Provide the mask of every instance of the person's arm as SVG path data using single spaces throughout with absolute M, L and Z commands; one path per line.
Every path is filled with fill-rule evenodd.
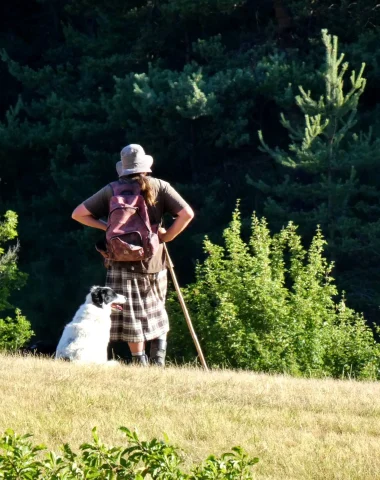
M 194 213 L 190 206 L 188 205 L 178 212 L 176 218 L 171 226 L 166 230 L 163 228 L 159 228 L 158 234 L 161 241 L 166 243 L 171 241 L 183 231 L 194 217 Z
M 72 217 L 73 219 L 84 225 L 103 230 L 105 231 L 107 227 L 107 223 L 105 221 L 95 218 L 90 211 L 86 208 L 84 204 L 82 203 L 73 210 Z

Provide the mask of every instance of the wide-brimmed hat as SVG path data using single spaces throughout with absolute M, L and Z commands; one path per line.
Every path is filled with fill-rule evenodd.
M 122 149 L 120 153 L 120 157 L 121 159 L 116 165 L 117 172 L 119 176 L 129 175 L 139 173 L 147 173 L 152 172 L 151 167 L 153 163 L 153 159 L 150 155 L 146 155 L 144 150 L 142 146 L 135 144 L 130 144 Z

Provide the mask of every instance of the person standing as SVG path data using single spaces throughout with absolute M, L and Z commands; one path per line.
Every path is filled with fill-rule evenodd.
M 111 318 L 110 341 L 127 342 L 132 355 L 133 363 L 147 365 L 148 359 L 145 353 L 145 343 L 151 340 L 150 363 L 164 367 L 167 343 L 166 338 L 169 328 L 169 321 L 165 306 L 167 286 L 167 276 L 165 252 L 162 244 L 174 240 L 188 225 L 195 215 L 192 208 L 168 182 L 150 176 L 153 158 L 146 154 L 142 146 L 135 144 L 131 144 L 121 149 L 120 160 L 116 166 L 119 176 L 119 183 L 136 186 L 138 184 L 147 206 L 150 223 L 157 226 L 158 236 L 161 242 L 156 253 L 150 259 L 137 261 L 108 261 L 106 285 L 114 289 L 116 293 L 125 295 L 127 299 L 122 312 L 112 313 Z M 113 195 L 112 183 L 104 187 L 75 208 L 72 214 L 73 219 L 84 225 L 106 231 L 107 223 L 104 219 L 108 217 L 110 200 Z M 167 230 L 160 226 L 165 212 L 176 219 Z

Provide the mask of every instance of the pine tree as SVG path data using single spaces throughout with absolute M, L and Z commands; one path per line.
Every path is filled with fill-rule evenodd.
M 359 99 L 365 89 L 366 81 L 363 77 L 364 63 L 358 73 L 352 71 L 350 78 L 350 88 L 346 92 L 345 75 L 348 69 L 348 62 L 343 62 L 344 54 L 338 55 L 338 39 L 323 30 L 322 35 L 326 58 L 322 76 L 325 93 L 315 100 L 310 92 L 299 86 L 300 94 L 294 99 L 304 116 L 304 121 L 294 126 L 282 113 L 281 123 L 289 133 L 291 141 L 288 151 L 279 148 L 273 149 L 266 144 L 260 130 L 261 150 L 267 153 L 278 163 L 284 167 L 285 180 L 274 186 L 259 182 L 254 184 L 270 196 L 266 203 L 266 214 L 274 221 L 282 222 L 289 217 L 302 227 L 302 231 L 310 235 L 316 225 L 320 225 L 327 238 L 331 258 L 337 261 L 338 271 L 350 270 L 350 281 L 343 276 L 342 285 L 350 291 L 352 297 L 378 304 L 378 283 L 363 282 L 363 269 L 373 269 L 373 257 L 379 246 L 378 233 L 380 229 L 380 210 L 378 203 L 380 192 L 377 182 L 368 175 L 380 159 L 380 140 L 372 140 L 372 134 L 355 133 L 354 128 L 357 122 L 357 111 Z M 380 276 L 374 270 L 375 277 L 370 281 L 380 282 Z

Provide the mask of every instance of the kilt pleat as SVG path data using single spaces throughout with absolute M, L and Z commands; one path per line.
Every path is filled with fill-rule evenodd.
M 111 326 L 110 341 L 139 342 L 148 341 L 158 337 L 168 332 L 169 328 L 168 316 L 165 307 L 165 303 L 167 287 L 167 271 L 163 270 L 158 273 L 153 274 L 149 274 L 127 271 L 118 264 L 110 266 L 107 271 L 106 286 L 111 287 L 115 292 L 123 295 L 127 298 L 127 302 L 123 305 L 123 310 L 111 313 Z

